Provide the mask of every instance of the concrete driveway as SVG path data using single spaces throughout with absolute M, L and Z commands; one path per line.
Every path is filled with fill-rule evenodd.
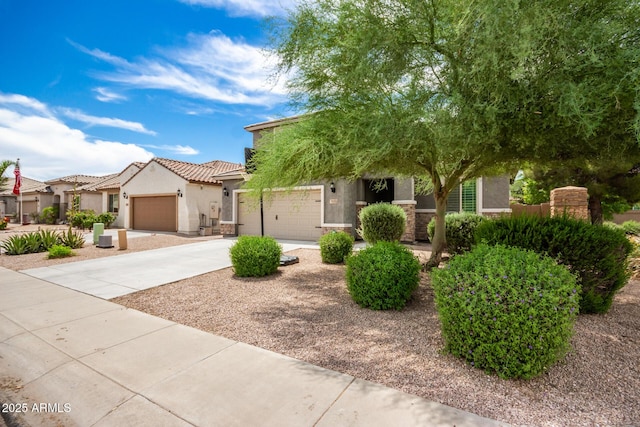
M 231 266 L 229 249 L 237 239 L 215 239 L 208 241 L 107 257 L 38 268 L 28 269 L 21 271 L 27 275 L 105 299 L 109 299 L 146 289 L 181 280 Z M 313 242 L 282 241 L 283 252 L 304 248 L 318 248 L 317 244 Z

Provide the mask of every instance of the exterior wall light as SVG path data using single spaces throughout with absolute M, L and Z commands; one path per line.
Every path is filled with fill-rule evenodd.
M 128 196 L 126 192 L 125 193 L 124 191 L 123 196 L 124 199 L 128 199 Z
M 331 182 L 330 185 L 330 189 L 332 193 L 335 193 L 336 192 L 336 188 L 334 182 Z
M 227 197 L 229 196 L 229 192 L 227 188 L 228 187 L 224 187 L 223 190 L 223 194 L 226 198 Z
M 180 188 L 179 190 L 178 188 L 177 192 L 177 196 L 179 197 L 183 197 L 183 194 Z

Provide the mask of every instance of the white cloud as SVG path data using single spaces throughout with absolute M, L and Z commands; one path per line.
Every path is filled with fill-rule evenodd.
M 289 9 L 293 8 L 297 0 L 179 0 L 186 4 L 194 5 L 213 8 L 218 8 L 227 10 L 231 15 L 238 16 L 257 16 L 262 17 L 266 16 L 281 15 Z
M 156 135 L 156 132 L 146 129 L 142 123 L 126 121 L 121 119 L 101 117 L 91 116 L 77 110 L 66 108 L 61 108 L 60 110 L 65 116 L 92 126 L 102 126 L 118 128 L 151 135 Z
M 262 48 L 251 45 L 241 40 L 233 40 L 217 31 L 204 35 L 188 35 L 186 47 L 161 50 L 161 57 L 136 59 L 134 63 L 97 49 L 88 49 L 73 42 L 69 42 L 83 52 L 114 66 L 115 70 L 110 72 L 96 72 L 95 76 L 100 79 L 140 89 L 157 89 L 171 91 L 194 98 L 230 104 L 272 106 L 284 101 L 285 97 L 284 85 L 271 83 L 270 78 L 274 70 L 275 62 L 267 57 Z
M 198 150 L 193 148 L 194 147 L 179 145 L 141 145 L 144 147 L 148 148 L 161 150 L 175 154 L 182 155 L 196 155 L 200 153 Z
M 109 89 L 104 87 L 97 87 L 93 89 L 96 94 L 96 99 L 102 102 L 118 102 L 127 100 L 126 96 L 116 93 Z
M 11 159 L 20 158 L 23 175 L 34 179 L 45 180 L 78 173 L 96 175 L 102 175 L 121 171 L 130 163 L 136 161 L 147 161 L 153 157 L 152 153 L 136 145 L 90 138 L 80 130 L 71 128 L 56 117 L 53 110 L 37 100 L 20 95 L 4 94 L 0 93 L 0 151 L 3 159 Z

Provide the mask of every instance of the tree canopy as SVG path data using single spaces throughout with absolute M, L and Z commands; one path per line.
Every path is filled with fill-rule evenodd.
M 294 9 L 285 21 L 273 26 L 274 52 L 280 58 L 280 73 L 291 75 L 288 84 L 293 106 L 302 116 L 295 123 L 264 135 L 253 158 L 257 170 L 247 187 L 262 190 L 277 186 L 291 186 L 318 179 L 357 178 L 367 173 L 413 176 L 430 181 L 436 202 L 436 220 L 432 264 L 438 263 L 444 244 L 444 218 L 447 195 L 463 181 L 485 174 L 491 174 L 528 160 L 567 159 L 615 147 L 616 131 L 636 144 L 640 126 L 639 66 L 640 14 L 638 3 L 625 0 L 592 1 L 546 0 L 530 2 L 514 0 L 461 2 L 457 0 L 306 0 Z

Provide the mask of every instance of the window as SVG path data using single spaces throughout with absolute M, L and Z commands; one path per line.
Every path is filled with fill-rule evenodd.
M 117 194 L 108 194 L 108 211 L 112 213 L 118 213 L 119 207 L 119 194 L 115 193 Z

